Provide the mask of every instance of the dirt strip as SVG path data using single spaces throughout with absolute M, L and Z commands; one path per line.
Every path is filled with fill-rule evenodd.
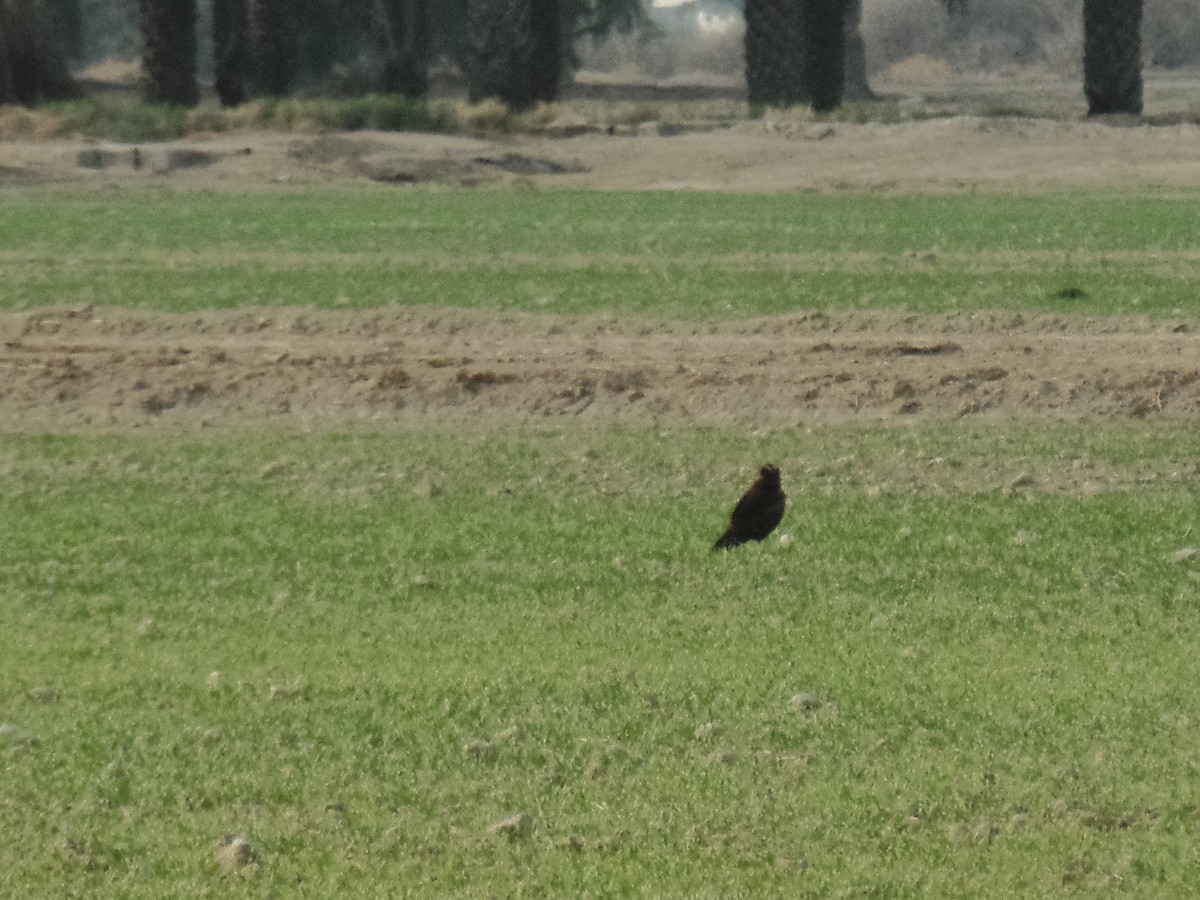
M 259 310 L 181 315 L 92 308 L 0 313 L 0 420 L 10 429 L 142 428 L 264 424 L 338 428 L 361 422 L 545 422 L 563 418 L 609 422 L 782 426 L 898 420 L 953 421 L 964 417 L 1021 421 L 1141 420 L 1200 424 L 1200 323 L 1191 320 L 1091 319 L 1006 314 L 937 316 L 799 314 L 719 324 L 414 309 L 362 312 Z

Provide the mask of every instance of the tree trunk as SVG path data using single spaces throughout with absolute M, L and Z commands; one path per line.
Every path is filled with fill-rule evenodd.
M 861 33 L 862 0 L 849 0 L 845 21 L 845 98 L 851 100 L 875 100 L 875 95 L 869 84 L 867 72 L 865 43 Z
M 246 0 L 213 0 L 213 33 L 215 65 L 215 88 L 223 106 L 230 107 L 242 104 L 247 99 L 246 82 L 248 59 L 247 30 L 248 26 Z
M 564 53 L 563 40 L 562 0 L 531 0 L 534 48 L 531 64 L 530 80 L 532 97 L 535 101 L 552 102 L 558 98 L 562 82 Z
M 808 87 L 805 77 L 805 35 L 802 29 L 801 5 L 805 0 L 746 0 L 744 56 L 749 103 L 756 105 L 788 106 L 808 100 Z
M 374 0 L 375 16 L 383 60 L 381 83 L 384 91 L 415 98 L 425 96 L 429 89 L 428 70 L 432 55 L 432 36 L 428 0 Z
M 73 49 L 78 48 L 78 29 L 64 10 L 40 0 L 0 0 L 0 102 L 33 106 L 45 100 L 62 99 L 78 96 L 78 88 L 70 74 L 68 62 Z
M 18 103 L 19 99 L 16 90 L 15 80 L 7 47 L 7 40 L 8 28 L 0 10 L 0 105 Z
M 294 7 L 288 0 L 250 0 L 249 15 L 249 41 L 253 92 L 258 95 L 281 97 L 287 93 L 291 84 L 291 74 Z
M 1139 115 L 1143 108 L 1143 93 L 1141 47 L 1142 0 L 1084 0 L 1084 86 L 1089 116 L 1120 113 Z
M 807 82 L 810 90 L 812 107 L 816 112 L 828 112 L 837 108 L 841 103 L 845 88 L 846 28 L 848 0 L 805 0 L 804 30 L 807 47 Z
M 468 48 L 467 74 L 470 101 L 476 102 L 493 96 L 515 109 L 526 108 L 539 101 L 554 100 L 558 95 L 562 58 L 560 0 L 471 0 L 468 12 Z
M 196 74 L 196 0 L 140 0 L 142 48 L 143 94 L 146 102 L 193 106 L 199 101 L 199 89 Z

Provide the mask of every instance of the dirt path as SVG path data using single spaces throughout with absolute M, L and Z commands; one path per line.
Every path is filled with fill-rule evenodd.
M 797 315 L 713 326 L 414 309 L 373 313 L 270 311 L 173 315 L 90 309 L 0 314 L 0 419 L 19 429 L 113 428 L 255 424 L 340 427 L 359 422 L 538 422 L 563 418 L 632 423 L 684 423 L 765 426 L 916 419 L 943 421 L 974 417 L 1026 420 L 1146 420 L 1200 423 L 1200 359 L 1194 322 L 969 316 Z
M 146 186 L 184 190 L 279 190 L 290 186 L 375 185 L 388 191 L 419 184 L 480 186 L 513 184 L 612 190 L 704 190 L 745 192 L 862 189 L 896 192 L 948 192 L 984 190 L 1034 192 L 1082 189 L 1133 190 L 1156 189 L 1193 196 L 1200 192 L 1200 125 L 1124 127 L 1092 122 L 962 116 L 894 124 L 816 123 L 784 118 L 740 122 L 728 127 L 663 135 L 657 122 L 612 134 L 590 130 L 576 135 L 567 123 L 559 133 L 481 138 L 441 135 L 368 132 L 329 135 L 254 133 L 211 135 L 160 144 L 128 145 L 79 141 L 0 142 L 0 188 L 42 184 L 104 188 Z

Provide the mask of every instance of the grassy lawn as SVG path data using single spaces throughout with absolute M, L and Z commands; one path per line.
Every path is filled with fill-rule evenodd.
M 87 303 L 173 310 L 285 305 L 356 308 L 421 304 L 575 313 L 614 312 L 687 319 L 762 315 L 793 311 L 885 308 L 921 312 L 992 310 L 1168 315 L 1194 311 L 1200 261 L 1194 243 L 1200 220 L 1196 202 L 1149 196 L 1064 195 L 1047 197 L 822 195 L 742 196 L 488 190 L 341 190 L 237 196 L 148 192 L 71 194 L 56 190 L 6 192 L 0 204 L 0 309 Z
M 349 895 L 1040 896 L 1062 892 L 1184 895 L 1197 880 L 1200 558 L 1179 552 L 1198 544 L 1196 437 L 1184 429 L 1049 427 L 835 428 L 754 435 L 718 429 L 572 428 L 535 430 L 101 435 L 0 437 L 0 895 L 17 896 Z M 717 555 L 708 550 L 755 463 L 778 461 L 792 502 L 781 531 L 794 537 Z M 226 834 L 250 841 L 258 863 L 223 877 L 214 854 Z M 511 838 L 489 829 L 521 813 Z

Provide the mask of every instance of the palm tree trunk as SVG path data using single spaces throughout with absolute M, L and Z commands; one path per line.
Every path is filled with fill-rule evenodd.
M 801 0 L 746 0 L 744 57 L 749 103 L 756 105 L 788 106 L 808 100 L 808 87 L 805 77 L 805 35 L 802 29 Z
M 468 11 L 468 55 L 467 74 L 470 101 L 475 102 L 491 97 L 498 99 L 515 109 L 527 108 L 545 97 L 535 79 L 540 55 L 546 52 L 535 16 L 535 0 L 470 0 Z
M 808 83 L 814 112 L 827 112 L 837 108 L 841 103 L 845 88 L 846 29 L 848 0 L 805 0 L 804 32 L 808 49 L 807 60 Z
M 247 98 L 246 81 L 248 60 L 246 0 L 213 0 L 213 30 L 215 65 L 215 87 L 222 105 L 229 107 L 243 104 Z
M 432 54 L 432 36 L 428 0 L 375 0 L 375 16 L 378 27 L 378 38 L 382 46 L 383 68 L 381 79 L 383 91 L 414 97 L 426 96 L 429 88 L 428 69 Z
M 199 89 L 196 74 L 196 0 L 140 0 L 142 48 L 143 93 L 147 102 L 194 106 L 199 101 Z
M 552 102 L 558 98 L 562 82 L 564 53 L 563 48 L 564 39 L 562 13 L 562 0 L 531 0 L 534 49 L 530 75 L 532 97 L 535 101 Z
M 253 89 L 256 94 L 277 97 L 283 97 L 291 87 L 291 70 L 292 24 L 295 6 L 288 0 L 250 0 L 249 17 L 249 43 L 252 61 L 251 66 Z
M 0 11 L 0 105 L 19 103 L 14 76 L 7 47 L 7 38 L 8 30 L 5 26 L 2 11 Z
M 1142 112 L 1143 100 L 1141 41 L 1142 0 L 1084 0 L 1084 86 L 1090 115 L 1121 113 L 1138 115 Z

